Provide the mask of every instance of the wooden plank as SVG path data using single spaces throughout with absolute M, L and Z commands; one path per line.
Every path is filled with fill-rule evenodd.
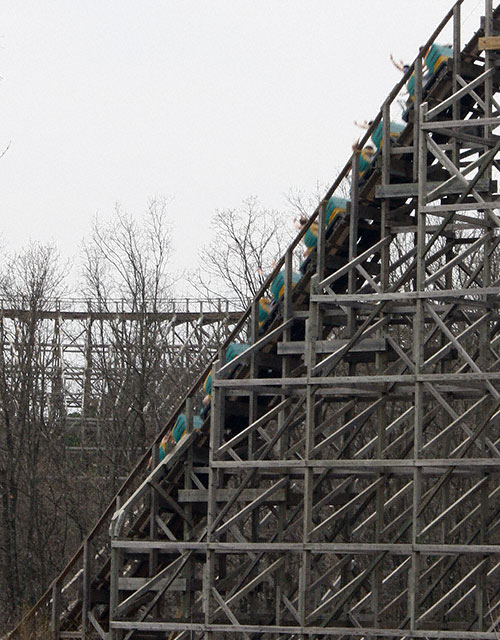
M 89 619 L 92 625 L 99 635 L 99 637 L 103 640 L 107 640 L 108 636 L 108 635 L 103 629 L 95 617 L 95 616 L 92 611 L 89 611 L 88 616 Z
M 500 49 L 500 36 L 489 36 L 485 37 L 480 37 L 478 40 L 478 50 L 496 50 Z
M 237 322 L 241 317 L 244 312 L 236 311 L 207 312 L 200 314 L 200 312 L 148 312 L 142 313 L 122 311 L 79 311 L 37 310 L 37 317 L 44 319 L 79 320 L 86 320 L 88 319 L 106 321 L 113 320 L 126 320 L 130 321 L 139 320 L 145 318 L 161 322 L 170 320 L 174 320 L 176 325 L 195 321 L 201 318 L 202 324 L 208 324 L 222 320 L 228 320 L 231 322 Z M 21 309 L 7 308 L 2 311 L 5 318 L 26 318 L 31 314 L 29 310 Z
M 245 517 L 254 509 L 268 501 L 268 498 L 282 487 L 288 483 L 288 479 L 286 477 L 279 480 L 273 485 L 262 492 L 262 490 L 260 491 L 260 495 L 240 511 L 238 512 L 223 524 L 218 527 L 213 534 L 215 537 L 219 537 L 228 529 L 241 519 Z
M 208 498 L 208 490 L 200 490 L 193 489 L 189 490 L 178 490 L 178 501 L 190 503 L 195 502 L 206 502 Z M 262 494 L 262 490 L 257 488 L 244 489 L 238 497 L 238 501 L 245 502 L 250 502 L 256 499 Z M 217 489 L 216 498 L 216 502 L 227 502 L 234 494 L 234 489 Z M 265 501 L 271 503 L 284 502 L 286 499 L 286 493 L 284 489 L 276 492 Z
M 118 581 L 118 587 L 120 591 L 134 591 L 142 587 L 150 581 L 150 578 L 132 577 L 120 577 Z M 186 578 L 177 578 L 170 584 L 169 589 L 171 591 L 177 591 L 184 592 L 186 588 Z M 159 591 L 165 588 L 168 580 L 164 579 L 157 582 L 157 583 L 150 587 L 149 591 Z
M 267 575 L 275 571 L 282 566 L 284 562 L 284 558 L 282 556 L 269 566 L 265 568 L 255 577 L 243 587 L 228 599 L 227 603 L 229 606 L 237 602 L 267 577 Z
M 441 112 L 458 100 L 484 81 L 486 77 L 487 77 L 493 73 L 493 69 L 489 69 L 481 74 L 470 83 L 460 89 L 432 109 L 428 111 L 427 116 L 430 119 L 434 118 L 437 114 Z
M 346 294 L 314 294 L 310 297 L 313 302 L 326 303 L 333 303 L 343 304 L 350 301 L 355 302 L 370 302 L 408 300 L 424 299 L 457 298 L 464 296 L 498 295 L 498 287 L 477 287 L 475 288 L 463 288 L 440 290 L 431 290 L 419 292 L 413 291 L 410 292 L 400 291 L 396 293 L 372 294 L 356 294 L 352 295 Z M 467 300 L 468 303 L 475 303 L 481 301 L 471 300 Z
M 146 547 L 149 541 L 118 541 L 122 549 L 129 549 L 135 553 L 145 552 L 147 548 L 153 547 L 160 550 L 169 551 L 180 549 L 203 552 L 210 550 L 225 554 L 245 554 L 265 552 L 300 554 L 305 550 L 317 553 L 371 555 L 381 552 L 398 555 L 406 555 L 416 551 L 431 556 L 451 556 L 456 554 L 473 555 L 485 555 L 500 556 L 500 544 L 460 544 L 396 543 L 384 542 L 380 543 L 338 542 L 255 542 L 248 541 L 242 542 L 182 542 L 174 543 L 163 541 L 150 541 L 150 547 Z
M 343 267 L 317 284 L 319 289 L 325 288 L 346 274 L 358 264 L 360 264 L 373 255 L 380 251 L 384 246 L 390 242 L 390 238 L 384 238 L 372 246 L 356 257 L 351 260 Z
M 155 576 L 146 579 L 145 583 L 118 605 L 112 614 L 114 616 L 120 617 L 126 613 L 136 602 L 140 601 L 143 596 L 154 588 L 159 582 L 164 581 L 163 589 L 169 588 L 172 583 L 176 580 L 178 575 L 185 565 L 191 554 L 187 553 L 176 558 L 166 566 Z M 150 543 L 150 547 L 147 553 L 159 547 Z M 134 547 L 137 545 L 132 543 Z
M 387 345 L 385 339 L 366 339 L 360 341 L 352 347 L 351 352 L 375 352 L 386 351 Z M 279 355 L 304 354 L 306 347 L 306 342 L 294 341 L 292 342 L 284 342 L 277 345 Z M 338 340 L 320 340 L 316 342 L 316 353 L 332 353 L 336 351 L 347 343 L 348 339 L 340 339 Z
M 82 633 L 83 638 L 87 637 L 88 621 L 88 614 L 90 607 L 90 591 L 91 579 L 90 575 L 91 567 L 91 556 L 89 547 L 90 543 L 87 539 L 84 543 L 83 558 L 82 603 L 82 613 L 81 617 Z
M 375 190 L 375 196 L 378 198 L 397 198 L 417 196 L 419 183 L 402 183 L 400 184 L 378 185 Z M 448 186 L 440 195 L 445 195 L 461 193 L 464 191 L 464 186 L 457 183 Z M 490 191 L 490 181 L 487 179 L 480 179 L 475 187 L 477 191 Z M 428 193 L 442 185 L 442 182 L 432 181 L 427 182 Z M 479 202 L 476 208 L 481 209 L 481 205 Z M 456 209 L 459 209 L 458 204 Z
M 409 473 L 413 467 L 418 467 L 443 470 L 451 467 L 458 471 L 463 469 L 467 471 L 477 470 L 476 471 L 500 469 L 500 459 L 480 458 L 448 458 L 432 459 L 423 459 L 411 460 L 403 459 L 399 460 L 395 459 L 390 460 L 382 459 L 360 460 L 336 459 L 313 459 L 308 461 L 300 460 L 267 460 L 245 461 L 213 461 L 213 468 L 230 469 L 257 468 L 271 470 L 275 473 L 297 469 L 303 469 L 307 467 L 322 469 L 326 468 L 361 472 L 362 469 L 388 471 L 393 473 L 397 468 Z M 119 540 L 115 545 L 114 541 L 112 546 L 119 546 Z
M 60 625 L 61 607 L 61 587 L 59 582 L 55 581 L 52 588 L 52 599 L 51 622 L 51 626 L 52 636 L 54 640 L 58 640 L 59 638 Z
M 488 125 L 492 125 L 494 127 L 500 126 L 500 117 L 486 117 L 482 118 L 478 118 L 463 120 L 447 120 L 428 122 L 423 123 L 420 127 L 424 130 L 436 130 L 451 127 L 480 127 Z
M 421 207 L 420 211 L 435 215 L 440 212 L 461 211 L 474 211 L 490 209 L 500 209 L 500 201 L 495 201 L 479 203 L 477 202 L 466 203 L 448 204 L 436 206 L 430 205 Z
M 153 631 L 166 633 L 170 632 L 203 633 L 212 633 L 214 638 L 224 636 L 219 634 L 249 633 L 258 634 L 279 634 L 299 637 L 306 633 L 310 636 L 330 637 L 347 637 L 352 638 L 375 637 L 393 639 L 399 637 L 444 640 L 456 640 L 458 636 L 463 640 L 498 640 L 498 632 L 459 630 L 461 631 L 431 630 L 417 630 L 374 627 L 344 627 L 308 626 L 258 625 L 208 624 L 191 622 L 187 623 L 179 622 L 152 622 L 118 621 L 113 620 L 109 623 L 111 629 L 122 630 Z

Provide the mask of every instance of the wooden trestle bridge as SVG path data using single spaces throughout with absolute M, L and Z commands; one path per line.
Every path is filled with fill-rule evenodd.
M 39 328 L 37 336 L 38 356 L 45 367 L 44 373 L 51 382 L 48 391 L 49 410 L 64 416 L 66 432 L 68 442 L 78 442 L 78 446 L 68 446 L 66 450 L 83 452 L 101 447 L 99 435 L 107 428 L 97 407 L 106 393 L 104 378 L 111 371 L 114 376 L 118 371 L 140 355 L 140 350 L 149 346 L 137 345 L 135 339 L 140 333 L 140 323 L 153 324 L 157 330 L 154 347 L 162 355 L 157 358 L 164 371 L 155 382 L 155 392 L 162 396 L 161 403 L 167 407 L 176 405 L 178 400 L 184 396 L 186 386 L 213 360 L 221 343 L 227 338 L 243 313 L 237 309 L 236 301 L 215 298 L 207 299 L 173 299 L 146 301 L 141 306 L 124 299 L 100 300 L 77 298 L 44 300 L 37 310 L 15 300 L 0 300 L 0 347 L 3 351 L 6 366 L 17 366 L 19 345 L 14 344 L 20 325 L 34 318 Z M 123 383 L 123 394 L 127 393 L 127 386 Z
M 486 0 L 483 19 L 471 41 L 462 42 L 461 1 L 455 4 L 385 102 L 359 146 L 363 146 L 382 121 L 382 148 L 362 181 L 353 180 L 349 209 L 327 230 L 319 223 L 318 241 L 294 289 L 292 283 L 294 252 L 307 228 L 296 238 L 227 341 L 250 341 L 251 346 L 228 365 L 221 356 L 213 365 L 212 406 L 201 430 L 189 428 L 201 405 L 201 387 L 208 368 L 188 391 L 170 420 L 69 564 L 10 637 L 26 637 L 48 616 L 54 638 L 148 639 L 269 638 L 443 638 L 498 639 L 500 632 L 500 272 L 500 201 L 495 180 L 500 150 L 500 106 L 495 98 L 500 88 L 500 10 Z M 453 25 L 453 54 L 429 81 L 422 72 L 425 53 L 449 22 Z M 259 301 L 279 271 L 285 271 L 284 294 L 264 333 L 258 327 Z M 391 105 L 413 74 L 415 99 L 409 101 L 405 127 L 397 139 L 390 139 Z M 148 470 L 147 463 L 181 411 L 187 416 L 187 432 L 162 462 Z M 327 202 L 348 172 L 357 177 L 361 153 L 356 151 L 309 221 L 323 221 Z

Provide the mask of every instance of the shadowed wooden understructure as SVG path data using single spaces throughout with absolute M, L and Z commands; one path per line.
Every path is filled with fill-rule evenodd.
M 210 410 L 200 431 L 189 427 L 201 407 L 201 388 L 207 369 L 190 390 L 150 450 L 156 462 L 159 439 L 171 429 L 179 412 L 186 414 L 187 433 L 151 472 L 145 455 L 77 554 L 22 624 L 26 634 L 46 615 L 51 615 L 53 637 L 118 639 L 287 638 L 450 638 L 497 639 L 500 625 L 500 256 L 500 201 L 495 180 L 498 171 L 500 108 L 496 98 L 500 85 L 500 10 L 486 0 L 483 21 L 471 41 L 461 43 L 461 1 L 455 4 L 386 101 L 361 142 L 360 149 L 382 121 L 382 148 L 361 180 L 354 179 L 347 214 L 338 216 L 326 230 L 324 219 L 328 202 L 346 175 L 358 176 L 361 151 L 357 150 L 227 340 L 250 343 L 249 348 L 226 365 L 223 348 L 213 366 L 213 390 Z M 453 26 L 453 53 L 430 76 L 423 73 L 424 57 L 449 21 Z M 292 288 L 294 252 L 313 220 L 319 220 L 317 245 L 303 266 L 301 280 Z M 405 114 L 405 127 L 396 140 L 390 136 L 391 109 L 404 83 L 413 76 L 414 89 Z M 284 272 L 284 293 L 263 330 L 259 325 L 259 302 L 280 270 Z

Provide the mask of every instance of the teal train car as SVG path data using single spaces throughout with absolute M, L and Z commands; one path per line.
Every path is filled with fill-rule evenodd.
M 443 63 L 447 62 L 448 59 L 453 57 L 453 50 L 451 46 L 447 45 L 432 44 L 429 49 L 425 57 L 425 64 L 430 74 L 435 74 Z
M 259 300 L 258 323 L 259 329 L 265 324 L 268 319 L 270 315 L 271 309 L 271 300 L 266 297 L 261 297 Z
M 246 350 L 250 345 L 243 343 L 237 343 L 231 342 L 226 349 L 226 363 L 231 361 Z M 203 386 L 204 391 L 206 396 L 211 396 L 212 390 L 212 371 L 210 371 L 205 380 Z
M 186 418 L 185 414 L 180 414 L 177 418 L 176 422 L 172 430 L 172 437 L 177 444 L 181 438 L 184 434 L 186 429 Z M 196 415 L 193 418 L 193 429 L 197 430 L 201 429 L 203 424 L 203 420 L 200 416 Z M 160 451 L 160 462 L 162 458 Z
M 285 283 L 285 274 L 284 270 L 281 270 L 271 283 L 270 287 L 272 295 L 275 301 L 278 302 L 284 293 Z M 298 283 L 302 276 L 302 274 L 298 272 L 292 272 L 292 289 Z
M 333 222 L 336 216 L 345 214 L 348 202 L 346 199 L 333 195 L 328 201 L 325 213 L 326 227 L 328 228 Z M 305 254 L 307 255 L 317 246 L 318 232 L 318 223 L 314 221 L 304 235 L 303 241 L 306 246 L 306 250 Z
M 441 66 L 453 57 L 453 50 L 451 46 L 447 45 L 442 45 L 434 43 L 429 48 L 425 55 L 424 62 L 424 66 L 428 71 L 424 76 L 425 81 L 429 81 L 437 72 Z M 407 90 L 412 100 L 414 98 L 415 90 L 415 79 L 414 74 L 412 74 L 407 84 Z
M 373 132 L 371 137 L 372 141 L 376 148 L 380 150 L 382 146 L 383 130 L 383 121 L 381 121 Z M 391 121 L 390 124 L 390 135 L 391 139 L 397 139 L 406 126 L 402 123 L 399 123 Z
M 164 437 L 160 443 L 159 448 L 159 461 L 161 462 L 165 457 L 167 453 L 167 448 L 168 440 Z
M 415 91 L 415 77 L 414 72 L 410 77 L 408 81 L 406 86 L 408 93 L 412 99 L 414 99 Z
M 363 148 L 360 152 L 359 161 L 359 177 L 362 178 L 365 174 L 369 168 L 372 160 L 375 154 L 375 149 L 368 146 Z

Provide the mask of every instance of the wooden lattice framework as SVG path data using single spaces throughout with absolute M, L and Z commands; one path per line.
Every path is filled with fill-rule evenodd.
M 154 312 L 145 307 L 141 312 L 125 299 L 100 301 L 85 299 L 60 299 L 42 300 L 41 308 L 33 309 L 26 305 L 16 305 L 14 300 L 0 300 L 0 347 L 7 370 L 17 367 L 17 358 L 24 347 L 18 338 L 20 325 L 28 321 L 36 324 L 37 355 L 51 384 L 48 390 L 50 410 L 61 416 L 70 442 L 73 437 L 79 441 L 78 447 L 68 446 L 68 451 L 99 447 L 99 433 L 106 430 L 106 424 L 96 414 L 96 407 L 108 392 L 103 373 L 103 366 L 110 371 L 115 368 L 117 373 L 129 345 L 124 340 L 117 351 L 117 335 L 133 336 L 139 333 L 140 323 L 154 324 L 158 329 L 155 346 L 163 355 L 163 373 L 157 381 L 157 389 L 165 406 L 175 406 L 198 371 L 204 370 L 241 316 L 233 302 L 215 298 L 206 300 L 176 299 L 156 301 Z M 172 384 L 172 371 L 176 374 Z
M 189 427 L 200 405 L 202 376 L 177 408 L 187 414 L 187 433 L 163 462 L 147 473 L 145 456 L 73 561 L 25 621 L 29 626 L 49 604 L 55 638 L 263 638 L 446 638 L 497 639 L 500 632 L 500 346 L 499 199 L 496 183 L 500 138 L 493 132 L 500 125 L 498 49 L 479 50 L 479 37 L 492 47 L 500 30 L 500 10 L 486 0 L 482 27 L 464 47 L 461 42 L 460 1 L 456 3 L 384 104 L 362 142 L 383 122 L 382 150 L 365 180 L 353 180 L 350 210 L 327 234 L 320 223 L 317 247 L 295 288 L 291 288 L 294 252 L 307 228 L 297 237 L 229 339 L 236 340 L 250 327 L 251 347 L 230 363 L 224 364 L 224 349 L 214 365 L 211 412 L 200 432 Z M 450 19 L 453 23 L 453 56 L 426 86 L 422 66 L 424 53 Z M 396 143 L 390 137 L 390 108 L 409 75 L 415 75 L 415 96 L 407 111 L 408 124 Z M 259 300 L 281 268 L 285 273 L 285 293 L 266 332 L 258 331 Z M 327 201 L 350 170 L 357 177 L 360 151 L 356 151 L 309 222 L 324 219 Z M 157 460 L 157 438 L 151 453 Z

